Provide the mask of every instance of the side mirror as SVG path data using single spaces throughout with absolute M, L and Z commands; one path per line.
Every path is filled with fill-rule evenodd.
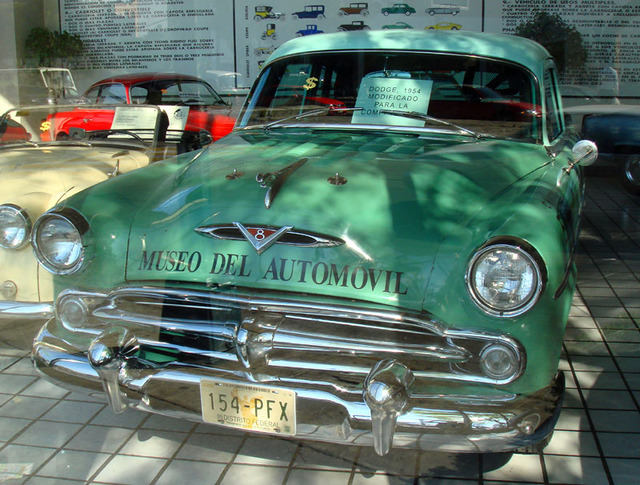
M 86 138 L 87 137 L 87 133 L 85 129 L 81 128 L 74 127 L 70 127 L 69 130 L 69 137 L 75 140 L 81 140 Z
M 574 145 L 572 152 L 574 159 L 573 165 L 578 164 L 582 166 L 588 166 L 594 164 L 598 157 L 598 149 L 595 143 L 591 141 L 587 140 L 581 140 Z
M 206 130 L 203 129 L 199 131 L 198 135 L 198 139 L 199 147 L 203 147 L 213 143 L 213 136 Z
M 574 145 L 572 152 L 574 160 L 568 167 L 563 170 L 567 173 L 570 172 L 577 164 L 585 167 L 594 164 L 598 157 L 598 150 L 596 145 L 594 142 L 587 140 L 581 140 Z

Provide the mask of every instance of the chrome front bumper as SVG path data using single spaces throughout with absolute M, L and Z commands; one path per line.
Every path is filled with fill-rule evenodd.
M 550 386 L 527 396 L 500 391 L 500 382 L 491 383 L 473 374 L 475 353 L 494 344 L 520 346 L 499 336 L 462 334 L 437 328 L 436 322 L 420 321 L 406 315 L 305 302 L 222 296 L 140 288 L 129 288 L 106 295 L 64 293 L 58 300 L 58 319 L 47 323 L 35 340 L 32 360 L 42 375 L 71 389 L 105 392 L 115 413 L 128 407 L 203 422 L 200 384 L 204 379 L 231 385 L 251 385 L 295 391 L 296 438 L 373 447 L 382 456 L 393 447 L 460 452 L 504 452 L 532 445 L 544 439 L 552 431 L 560 411 L 565 381 L 561 372 Z M 86 320 L 75 329 L 67 327 L 63 334 L 72 335 L 67 342 L 58 337 L 64 308 L 69 308 L 76 324 L 80 307 L 87 312 Z M 164 353 L 166 360 L 150 359 L 143 349 Z M 153 308 L 162 310 L 153 318 Z
M 7 319 L 36 319 L 47 320 L 51 318 L 54 314 L 52 302 L 31 302 L 9 301 L 0 301 L 0 320 Z

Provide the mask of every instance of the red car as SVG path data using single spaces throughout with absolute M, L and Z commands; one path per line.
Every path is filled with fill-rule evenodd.
M 173 129 L 175 133 L 208 131 L 215 141 L 229 133 L 234 125 L 235 119 L 229 116 L 231 108 L 206 81 L 191 75 L 171 73 L 138 73 L 110 77 L 94 84 L 83 94 L 89 103 L 102 105 L 125 104 L 151 104 L 160 106 L 167 113 L 169 124 L 167 137 L 170 137 Z M 88 131 L 107 129 L 111 127 L 114 111 L 107 109 L 85 109 L 79 107 L 69 112 L 56 114 L 55 129 L 56 137 L 69 136 L 69 128 L 82 128 Z

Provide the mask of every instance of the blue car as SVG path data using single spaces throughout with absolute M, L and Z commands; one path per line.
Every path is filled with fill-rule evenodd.
M 306 5 L 303 11 L 295 12 L 292 14 L 293 16 L 301 19 L 306 18 L 325 18 L 324 11 L 325 13 L 325 7 L 322 5 Z
M 309 35 L 317 34 L 319 33 L 323 33 L 323 31 L 318 29 L 318 26 L 314 24 L 308 24 L 305 29 L 298 30 L 295 34 L 299 37 Z

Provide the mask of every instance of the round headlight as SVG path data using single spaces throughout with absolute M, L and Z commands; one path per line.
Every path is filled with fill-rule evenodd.
M 0 206 L 0 246 L 7 249 L 16 249 L 20 248 L 29 241 L 31 230 L 31 221 L 26 211 L 17 206 L 10 204 L 5 204 Z
M 515 316 L 523 313 L 533 306 L 537 300 L 542 289 L 542 278 L 540 268 L 532 256 L 519 247 L 505 244 L 499 244 L 486 247 L 477 253 L 471 261 L 467 275 L 467 284 L 471 295 L 475 303 L 486 312 L 498 316 Z
M 33 236 L 33 244 L 37 258 L 46 269 L 55 274 L 69 274 L 78 270 L 82 263 L 84 254 L 82 239 L 85 224 L 78 224 L 78 215 L 74 213 L 77 217 L 70 217 L 66 214 L 56 213 L 45 213 L 36 223 Z M 84 222 L 83 218 L 80 222 Z

